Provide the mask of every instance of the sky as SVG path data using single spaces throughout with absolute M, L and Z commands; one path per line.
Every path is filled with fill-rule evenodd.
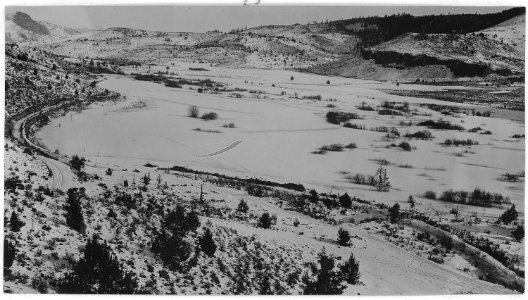
M 6 13 L 21 11 L 30 15 L 33 19 L 75 28 L 105 29 L 111 27 L 125 27 L 150 30 L 184 32 L 203 32 L 216 29 L 223 31 L 244 27 L 253 27 L 263 25 L 286 25 L 298 23 L 303 24 L 314 21 L 347 19 L 355 17 L 391 14 L 407 12 L 413 15 L 471 13 L 491 13 L 501 11 L 510 7 L 492 7 L 432 6 L 428 7 L 408 6 L 178 6 L 174 5 L 124 6 L 103 6 L 25 6 L 21 7 L 11 6 L 6 6 Z

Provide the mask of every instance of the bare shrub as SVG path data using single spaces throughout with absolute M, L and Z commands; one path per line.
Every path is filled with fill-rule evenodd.
M 194 118 L 198 118 L 199 114 L 199 110 L 198 106 L 194 105 L 192 106 L 190 106 L 188 112 L 188 116 Z

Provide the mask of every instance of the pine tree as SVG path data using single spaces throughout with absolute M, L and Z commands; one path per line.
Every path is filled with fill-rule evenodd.
M 360 275 L 359 268 L 359 264 L 356 260 L 352 252 L 349 258 L 340 268 L 346 282 L 350 284 L 357 284 L 359 281 Z
M 25 223 L 21 221 L 15 211 L 13 211 L 10 218 L 10 226 L 12 231 L 15 232 L 19 232 L 21 228 L 25 225 Z
M 400 215 L 400 205 L 397 203 L 392 206 L 392 207 L 388 209 L 389 213 L 390 222 L 393 223 L 395 223 L 399 221 Z
M 237 207 L 236 212 L 245 213 L 247 213 L 249 210 L 249 208 L 245 200 L 243 199 L 241 199 Z
M 507 209 L 500 217 L 500 219 L 503 223 L 508 224 L 517 219 L 518 217 L 518 213 L 515 208 L 515 207 L 514 203 L 511 208 Z
M 340 271 L 335 271 L 335 258 L 326 254 L 324 249 L 319 255 L 319 263 L 320 267 L 315 272 L 317 276 L 315 281 L 312 281 L 309 276 L 305 275 L 303 278 L 303 282 L 305 286 L 303 293 L 306 295 L 338 295 L 343 293 L 345 286 L 342 282 L 343 281 L 343 277 Z
M 174 271 L 181 271 L 183 267 L 183 263 L 190 257 L 192 251 L 191 246 L 184 238 L 181 234 L 175 234 L 171 233 L 166 230 L 162 230 L 162 232 L 157 235 L 152 244 L 152 252 L 158 255 L 162 260 L 166 266 L 170 269 Z
M 267 229 L 271 227 L 271 218 L 269 214 L 269 213 L 265 212 L 267 213 L 263 213 L 259 219 L 257 226 L 262 228 Z
M 523 239 L 525 234 L 523 226 L 519 226 L 512 232 L 512 236 L 519 242 Z
M 150 172 L 148 175 L 146 173 L 142 178 L 143 182 L 145 187 L 148 186 L 151 180 L 150 176 Z
M 178 271 L 182 270 L 182 264 L 190 257 L 191 251 L 191 245 L 184 239 L 187 233 L 191 231 L 195 231 L 200 225 L 198 214 L 194 211 L 193 211 L 186 215 L 185 209 L 179 204 L 174 210 L 168 213 L 166 217 L 162 221 L 162 228 L 155 238 L 152 244 L 152 251 L 157 254 L 170 269 Z
M 83 252 L 83 257 L 73 266 L 73 272 L 68 274 L 60 281 L 59 288 L 59 293 L 74 294 L 133 294 L 138 292 L 138 283 L 132 274 L 124 271 L 121 267 L 118 260 L 110 248 L 106 243 L 99 243 L 95 235 L 89 239 Z
M 340 228 L 338 232 L 338 237 L 337 241 L 340 246 L 348 246 L 350 243 L 351 238 L 350 233 L 342 228 Z
M 65 218 L 66 216 L 66 222 L 68 226 L 77 231 L 83 234 L 85 233 L 86 227 L 83 217 L 80 202 L 80 198 L 83 196 L 84 192 L 76 188 L 70 188 L 67 192 L 67 203 L 65 207 L 66 213 Z
M 319 197 L 317 191 L 313 189 L 311 190 L 310 191 L 309 200 L 313 203 L 317 203 L 319 201 Z
M 339 197 L 339 201 L 341 206 L 345 208 L 350 208 L 352 205 L 352 200 L 350 196 L 346 193 L 345 194 Z
M 10 269 L 14 261 L 16 254 L 18 251 L 16 248 L 14 243 L 12 243 L 4 238 L 4 265 L 4 275 L 6 274 L 10 274 Z
M 200 227 L 200 221 L 198 215 L 198 213 L 194 210 L 193 210 L 187 214 L 185 218 L 185 230 L 194 232 L 195 231 Z
M 211 230 L 208 228 L 206 228 L 203 234 L 199 239 L 199 241 L 200 249 L 207 255 L 212 257 L 214 254 L 217 248 L 216 244 L 215 244 Z
M 377 171 L 375 177 L 375 185 L 378 191 L 382 192 L 386 192 L 389 191 L 391 186 L 387 175 L 386 169 L 385 169 L 381 166 L 380 166 Z

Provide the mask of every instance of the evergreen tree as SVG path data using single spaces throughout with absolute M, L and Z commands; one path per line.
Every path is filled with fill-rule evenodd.
M 514 203 L 511 208 L 507 209 L 500 217 L 500 219 L 503 223 L 508 224 L 515 220 L 517 220 L 518 214 L 518 213 L 515 208 L 515 207 Z
M 123 271 L 118 260 L 110 248 L 106 243 L 98 243 L 96 235 L 89 239 L 83 252 L 83 257 L 73 266 L 73 272 L 69 273 L 60 281 L 59 288 L 59 293 L 72 294 L 133 294 L 138 292 L 138 284 L 134 276 L 130 273 Z
M 236 212 L 245 213 L 247 213 L 249 210 L 249 208 L 245 200 L 243 199 L 241 199 L 237 207 Z
M 199 239 L 199 241 L 200 249 L 207 255 L 212 257 L 214 254 L 217 248 L 216 244 L 215 244 L 211 230 L 208 228 L 206 228 L 203 234 Z
M 260 218 L 257 225 L 262 228 L 267 229 L 271 227 L 271 223 L 272 221 L 270 216 L 269 213 L 265 212 L 267 213 L 263 213 Z
M 381 166 L 380 166 L 377 171 L 375 177 L 375 185 L 378 191 L 382 192 L 386 192 L 389 191 L 391 186 L 387 175 L 386 169 L 385 169 Z
M 4 247 L 3 245 L 4 251 L 4 275 L 9 274 L 10 274 L 10 269 L 14 261 L 16 254 L 18 251 L 16 248 L 14 242 L 13 244 L 9 241 L 4 238 Z
M 162 223 L 163 227 L 172 233 L 180 235 L 186 235 L 190 231 L 195 231 L 200 227 L 200 222 L 196 211 L 192 211 L 187 214 L 183 206 L 177 205 L 175 209 L 167 214 L 167 216 L 163 219 Z
M 166 217 L 162 221 L 162 228 L 155 238 L 152 244 L 152 251 L 157 254 L 170 269 L 180 271 L 183 267 L 183 263 L 189 258 L 192 251 L 191 245 L 184 239 L 188 232 L 196 230 L 200 225 L 197 213 L 193 211 L 186 215 L 185 209 L 179 204 L 174 210 L 168 213 Z
M 70 188 L 67 192 L 67 203 L 65 207 L 66 213 L 65 218 L 66 216 L 66 222 L 68 226 L 77 231 L 83 234 L 85 233 L 86 227 L 83 217 L 80 202 L 80 198 L 84 195 L 83 191 L 76 188 Z
M 171 233 L 166 230 L 162 230 L 162 232 L 157 235 L 152 244 L 152 252 L 158 255 L 162 260 L 166 266 L 170 269 L 174 271 L 181 271 L 183 268 L 183 264 L 190 256 L 192 251 L 191 246 L 184 238 L 182 235 L 178 234 Z
M 512 236 L 519 242 L 523 239 L 525 234 L 523 226 L 519 226 L 512 232 Z
M 359 264 L 356 260 L 353 254 L 352 252 L 349 258 L 340 268 L 344 278 L 348 284 L 357 284 L 359 281 L 360 275 L 359 268 Z
M 345 208 L 351 208 L 352 204 L 352 200 L 350 196 L 346 193 L 345 194 L 339 197 L 339 201 L 341 206 Z
M 335 258 L 326 254 L 324 250 L 319 254 L 319 263 L 320 267 L 316 271 L 316 280 L 312 281 L 309 276 L 303 277 L 303 281 L 305 285 L 303 293 L 306 295 L 337 295 L 342 294 L 346 286 L 342 283 L 343 279 L 341 272 L 334 270 L 335 266 Z
M 198 215 L 198 213 L 194 210 L 193 210 L 187 214 L 185 218 L 185 230 L 195 232 L 200 226 L 200 221 Z
M 337 241 L 340 246 L 348 246 L 350 243 L 351 238 L 350 233 L 342 228 L 340 228 L 338 232 L 338 237 Z
M 150 174 L 147 175 L 146 173 L 142 178 L 143 182 L 145 187 L 149 185 L 150 181 L 151 181 Z
M 308 193 L 310 193 L 309 200 L 313 203 L 317 203 L 319 201 L 319 197 L 317 191 L 313 189 Z
M 392 206 L 392 207 L 388 209 L 389 213 L 390 222 L 393 223 L 395 223 L 399 221 L 400 215 L 400 205 L 397 203 Z
M 9 223 L 10 223 L 11 230 L 14 232 L 19 232 L 21 228 L 26 224 L 20 220 L 16 212 L 14 210 L 11 215 Z

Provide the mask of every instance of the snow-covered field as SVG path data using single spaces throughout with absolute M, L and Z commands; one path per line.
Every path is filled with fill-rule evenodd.
M 393 96 L 380 91 L 395 84 L 328 77 L 284 71 L 249 69 L 231 69 L 208 67 L 209 71 L 188 71 L 188 64 L 181 63 L 170 70 L 185 78 L 208 78 L 217 82 L 228 83 L 227 87 L 261 91 L 257 93 L 240 92 L 241 98 L 232 97 L 233 93 L 207 94 L 188 89 L 169 88 L 157 83 L 139 81 L 126 77 L 107 77 L 98 85 L 125 95 L 127 100 L 116 105 L 110 104 L 98 105 L 80 113 L 70 113 L 56 119 L 36 134 L 37 138 L 52 151 L 56 149 L 67 155 L 79 154 L 94 162 L 110 166 L 133 167 L 150 162 L 164 167 L 175 165 L 245 177 L 259 177 L 276 181 L 300 183 L 309 187 L 316 187 L 322 191 L 354 194 L 364 199 L 388 203 L 405 202 L 410 195 L 418 196 L 429 190 L 439 193 L 449 189 L 470 191 L 477 187 L 507 196 L 523 211 L 524 207 L 523 182 L 504 182 L 497 179 L 504 173 L 517 173 L 522 171 L 524 163 L 524 140 L 510 137 L 524 132 L 524 124 L 504 119 L 470 116 L 445 117 L 434 111 L 413 105 L 420 103 L 446 104 L 440 101 Z M 434 140 L 399 139 L 389 141 L 385 139 L 385 133 L 365 130 L 358 130 L 328 123 L 324 115 L 331 110 L 354 112 L 365 118 L 349 122 L 373 127 L 384 126 L 397 128 L 401 135 L 427 129 L 426 127 L 400 125 L 401 122 L 444 119 L 467 129 L 478 127 L 491 131 L 491 135 L 470 132 L 431 130 Z M 346 177 L 357 173 L 374 175 L 378 166 L 376 159 L 385 159 L 392 163 L 386 166 L 393 189 L 388 193 L 377 193 L 372 187 L 353 184 Z M 371 111 L 361 111 L 356 108 L 362 102 L 372 105 L 380 105 L 382 101 L 407 101 L 422 114 L 411 118 L 400 116 L 383 116 Z M 322 146 L 338 143 L 345 145 L 354 142 L 358 148 L 321 155 L 311 153 Z M 217 120 L 207 121 L 187 117 L 190 105 L 198 105 L 200 113 L 215 112 L 219 115 Z M 439 144 L 448 138 L 476 140 L 480 144 L 469 147 L 446 147 Z M 448 211 L 452 206 L 420 198 L 419 205 Z M 417 150 L 405 151 L 398 148 L 387 148 L 388 144 L 408 141 Z M 477 211 L 496 217 L 504 210 L 467 207 L 467 211 Z M 292 98 L 296 93 L 300 97 L 321 94 L 323 101 Z M 402 88 L 426 89 L 442 89 L 442 86 L 402 86 Z M 148 105 L 140 109 L 126 109 L 140 100 Z M 222 126 L 229 123 L 235 123 L 235 129 Z M 408 164 L 413 168 L 401 168 Z M 337 101 L 324 101 L 331 98 Z

